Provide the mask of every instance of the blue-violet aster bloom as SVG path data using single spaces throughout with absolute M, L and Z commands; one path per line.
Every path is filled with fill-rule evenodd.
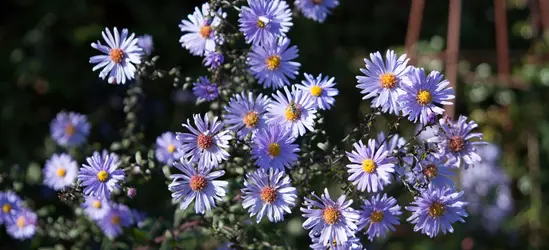
M 312 98 L 315 103 L 315 107 L 324 110 L 329 110 L 334 104 L 335 100 L 334 96 L 337 96 L 339 92 L 335 87 L 334 77 L 330 77 L 326 76 L 322 79 L 322 74 L 319 74 L 315 79 L 312 75 L 305 73 L 304 75 L 306 80 L 302 81 L 302 85 L 297 85 L 297 88 L 301 90 Z
M 111 206 L 109 202 L 106 198 L 100 198 L 92 196 L 85 196 L 84 198 L 84 202 L 82 205 L 83 210 L 84 208 L 84 213 L 90 218 L 94 220 L 99 220 L 103 218 L 108 212 L 109 211 Z
M 401 208 L 397 203 L 397 201 L 394 197 L 389 197 L 385 194 L 382 195 L 378 194 L 369 200 L 365 200 L 360 212 L 361 213 L 361 217 L 357 225 L 360 231 L 365 228 L 368 235 L 368 237 L 372 242 L 375 237 L 385 237 L 387 232 L 391 231 L 395 231 L 394 225 L 398 225 L 400 224 L 398 216 L 402 215 Z
M 225 122 L 230 130 L 234 131 L 240 139 L 244 139 L 249 134 L 254 135 L 257 130 L 265 127 L 266 121 L 266 108 L 270 101 L 269 97 L 260 94 L 256 97 L 250 92 L 246 93 L 237 94 L 230 99 L 229 104 L 225 108 L 227 113 L 224 117 Z
M 320 233 L 313 233 L 315 234 L 310 235 L 312 242 L 310 246 L 311 249 L 316 250 L 365 250 L 362 245 L 359 238 L 358 238 L 353 235 L 349 235 L 346 243 L 342 245 L 338 245 L 337 242 L 332 242 L 328 247 L 324 245 L 319 241 L 320 237 Z
M 155 155 L 157 160 L 162 163 L 172 166 L 174 162 L 178 161 L 184 154 L 178 150 L 181 146 L 181 142 L 176 139 L 175 133 L 171 132 L 166 132 L 159 136 L 156 140 L 156 146 Z
M 177 133 L 176 139 L 181 141 L 182 145 L 180 149 L 184 154 L 184 158 L 190 158 L 189 160 L 193 162 L 197 161 L 204 166 L 209 166 L 218 164 L 224 160 L 228 159 L 229 155 L 227 151 L 231 137 L 228 130 L 222 130 L 224 126 L 223 122 L 218 121 L 218 117 L 214 117 L 212 121 L 206 114 L 202 117 L 198 114 L 194 114 L 193 118 L 196 129 L 191 125 L 189 119 L 187 120 L 187 124 L 182 124 L 182 126 L 188 129 L 191 133 Z
M 17 196 L 14 192 L 8 191 L 4 192 L 0 192 L 0 225 L 6 223 L 8 223 L 14 220 L 14 215 L 21 210 L 22 202 L 22 201 L 19 196 Z
M 305 134 L 307 129 L 308 130 L 313 132 L 316 114 L 315 103 L 311 96 L 295 88 L 290 92 L 288 88 L 284 86 L 284 93 L 277 91 L 275 95 L 273 95 L 274 100 L 267 106 L 268 116 L 267 124 L 276 124 L 281 126 L 288 130 L 290 130 L 292 134 L 296 138 Z
M 50 127 L 50 132 L 52 137 L 58 145 L 71 147 L 80 145 L 85 142 L 90 132 L 90 125 L 85 115 L 80 114 L 72 112 L 59 112 L 56 116 L 51 122 Z
M 81 186 L 84 187 L 83 194 L 90 195 L 108 199 L 113 191 L 120 188 L 119 182 L 125 179 L 125 175 L 124 170 L 118 169 L 119 165 L 118 157 L 114 157 L 108 154 L 104 151 L 102 156 L 99 152 L 94 152 L 92 156 L 86 158 L 87 164 L 83 164 L 79 171 L 78 178 Z
M 454 230 L 451 224 L 457 221 L 464 222 L 463 218 L 468 216 L 463 207 L 468 203 L 461 201 L 463 191 L 457 193 L 451 188 L 438 188 L 431 186 L 418 197 L 415 197 L 411 205 L 406 207 L 407 210 L 412 212 L 412 216 L 407 219 L 410 223 L 415 224 L 414 231 L 418 231 L 433 238 L 441 231 L 444 235 L 448 232 L 452 233 Z
M 26 209 L 17 212 L 12 221 L 6 223 L 6 230 L 8 234 L 12 237 L 16 239 L 22 240 L 31 238 L 35 234 L 37 223 L 37 215 L 33 212 Z
M 455 174 L 452 170 L 454 166 L 453 160 L 448 160 L 443 157 L 437 156 L 432 154 L 428 154 L 426 158 L 422 160 L 416 161 L 416 165 L 412 168 L 410 172 L 406 173 L 407 181 L 408 183 L 413 184 L 417 183 L 431 185 L 442 188 L 443 187 L 454 187 L 454 183 L 451 179 Z M 406 157 L 405 162 L 411 166 L 413 161 L 412 157 Z
M 263 169 L 259 169 L 252 173 L 245 176 L 247 177 L 244 181 L 245 188 L 242 189 L 242 196 L 243 200 L 242 204 L 244 208 L 249 210 L 251 216 L 257 215 L 257 222 L 258 224 L 265 214 L 271 222 L 279 222 L 284 220 L 284 214 L 286 213 L 290 214 L 292 206 L 295 206 L 295 201 L 297 197 L 297 193 L 296 188 L 292 187 L 290 178 L 282 171 L 272 168 L 268 170 L 268 172 Z
M 370 139 L 367 146 L 362 143 L 362 141 L 353 144 L 354 150 L 351 152 L 347 152 L 347 156 L 351 164 L 346 165 L 348 173 L 350 174 L 348 180 L 358 187 L 356 188 L 361 191 L 375 192 L 383 190 L 384 186 L 390 183 L 391 174 L 395 171 L 395 166 L 393 157 L 389 156 L 389 152 L 385 149 L 385 145 L 378 146 L 377 148 L 375 139 Z
M 220 67 L 224 62 L 224 57 L 222 53 L 213 51 L 207 51 L 204 60 L 204 66 L 208 67 L 211 69 L 216 69 Z
M 403 83 L 401 86 L 404 92 L 400 97 L 400 100 L 403 113 L 409 116 L 410 121 L 415 122 L 419 119 L 421 124 L 427 125 L 431 119 L 432 115 L 440 114 L 444 114 L 444 109 L 436 105 L 452 105 L 451 100 L 455 98 L 454 92 L 451 86 L 449 87 L 450 82 L 443 79 L 443 75 L 437 71 L 432 71 L 426 76 L 423 68 L 418 68 L 412 67 L 407 78 L 405 78 Z
M 130 209 L 126 206 L 121 204 L 112 204 L 106 215 L 101 219 L 96 222 L 106 236 L 112 239 L 123 233 L 122 227 L 130 227 L 133 223 L 133 216 Z
M 399 103 L 399 98 L 402 93 L 401 85 L 404 79 L 407 75 L 410 69 L 407 65 L 408 60 L 405 54 L 398 58 L 394 51 L 388 50 L 386 54 L 386 59 L 385 63 L 380 52 L 370 53 L 370 60 L 364 59 L 367 68 L 359 70 L 366 76 L 357 76 L 358 84 L 356 87 L 360 89 L 362 94 L 366 94 L 362 99 L 368 99 L 375 97 L 372 101 L 372 107 L 376 108 L 381 107 L 382 111 L 395 114 L 399 114 L 401 105 Z
M 278 125 L 269 125 L 268 127 L 258 130 L 253 140 L 251 155 L 251 159 L 255 159 L 255 164 L 261 168 L 266 169 L 272 168 L 284 171 L 285 167 L 290 169 L 296 162 L 298 158 L 297 152 L 300 152 L 298 145 L 294 144 L 295 138 L 291 136 L 291 131 L 284 128 Z
M 255 45 L 261 44 L 265 44 L 276 39 L 277 37 L 284 36 L 289 30 L 292 25 L 292 14 L 288 4 L 283 0 L 248 0 L 248 6 L 243 6 L 238 19 L 240 29 L 244 34 L 247 43 L 251 43 Z
M 193 83 L 193 94 L 197 97 L 199 101 L 205 100 L 208 101 L 212 101 L 218 98 L 219 94 L 218 86 L 214 83 L 210 82 L 208 78 L 206 77 L 199 77 L 199 78 L 198 82 Z
M 188 15 L 188 20 L 183 20 L 179 27 L 184 34 L 181 37 L 179 41 L 182 45 L 182 46 L 189 50 L 192 55 L 199 56 L 203 56 L 208 51 L 215 51 L 216 47 L 216 28 L 222 20 L 218 17 L 226 15 L 220 9 L 215 13 L 210 11 L 210 5 L 207 3 L 203 3 L 201 10 L 196 6 L 193 15 Z
M 292 61 L 298 57 L 298 50 L 296 45 L 289 47 L 290 40 L 286 38 L 278 38 L 266 43 L 263 45 L 256 45 L 252 46 L 252 51 L 248 54 L 247 63 L 252 74 L 264 88 L 268 88 L 277 89 L 290 84 L 289 79 L 294 79 L 298 73 L 298 70 L 301 65 L 300 63 Z
M 135 65 L 139 65 L 143 54 L 142 49 L 137 44 L 138 40 L 133 32 L 128 38 L 128 30 L 123 28 L 120 34 L 115 26 L 113 30 L 114 36 L 107 27 L 102 35 L 107 45 L 102 45 L 100 41 L 91 44 L 91 46 L 105 54 L 103 55 L 92 56 L 89 61 L 90 63 L 95 64 L 92 70 L 94 71 L 103 68 L 98 76 L 103 79 L 108 76 L 108 82 L 112 84 L 125 84 L 127 80 L 131 80 L 135 78 L 135 74 L 137 70 Z
M 147 217 L 145 212 L 140 212 L 139 210 L 135 209 L 131 209 L 131 212 L 133 216 L 134 221 L 138 228 L 142 228 L 145 224 L 145 219 L 146 221 Z
M 77 164 L 70 155 L 64 153 L 59 155 L 55 154 L 47 161 L 44 168 L 43 167 L 44 184 L 49 187 L 55 190 L 61 190 L 67 187 L 72 185 L 77 176 L 78 170 Z
M 444 118 L 440 119 L 440 127 L 443 133 L 439 132 L 437 136 L 428 140 L 428 142 L 438 143 L 442 154 L 450 160 L 454 160 L 456 168 L 457 167 L 461 166 L 462 160 L 468 165 L 473 165 L 480 162 L 481 158 L 477 152 L 475 145 L 482 145 L 487 144 L 482 141 L 482 133 L 474 133 L 471 131 L 478 127 L 477 123 L 473 121 L 467 122 L 467 117 L 463 116 L 459 116 L 458 121 L 456 122 L 451 121 L 450 118 Z
M 146 35 L 139 36 L 138 39 L 137 45 L 143 50 L 144 54 L 149 55 L 151 55 L 152 52 L 154 47 L 153 38 L 151 35 L 145 34 Z
M 319 242 L 325 246 L 330 246 L 335 243 L 338 246 L 342 246 L 346 244 L 350 235 L 354 235 L 357 228 L 356 224 L 360 217 L 358 212 L 350 206 L 353 201 L 351 200 L 346 201 L 346 196 L 342 195 L 335 201 L 331 199 L 327 189 L 325 189 L 324 194 L 319 197 L 312 192 L 312 196 L 317 199 L 315 200 L 305 197 L 304 206 L 299 209 L 303 212 L 303 217 L 307 219 L 303 224 L 304 228 L 313 232 L 311 233 L 320 233 Z
M 177 202 L 181 202 L 180 209 L 184 210 L 189 206 L 191 202 L 195 201 L 194 206 L 195 213 L 205 214 L 205 212 L 210 211 L 212 207 L 216 207 L 215 202 L 221 200 L 226 194 L 226 189 L 228 185 L 227 181 L 215 180 L 226 173 L 222 170 L 210 172 L 214 168 L 208 167 L 201 167 L 195 168 L 192 163 L 183 160 L 179 163 L 175 163 L 174 166 L 184 173 L 182 174 L 171 174 L 172 183 L 167 187 L 172 193 L 172 198 Z
M 305 17 L 313 20 L 320 23 L 323 23 L 328 15 L 331 14 L 332 9 L 339 5 L 339 0 L 296 0 L 294 3 L 296 7 Z

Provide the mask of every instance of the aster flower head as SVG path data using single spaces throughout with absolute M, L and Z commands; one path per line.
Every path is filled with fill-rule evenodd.
M 240 29 L 244 34 L 247 43 L 251 43 L 255 45 L 261 44 L 265 44 L 281 36 L 285 36 L 285 33 L 288 32 L 292 25 L 292 14 L 288 4 L 283 0 L 248 0 L 248 6 L 243 6 L 238 19 Z
M 87 164 L 83 164 L 78 173 L 78 178 L 81 186 L 84 187 L 83 193 L 85 194 L 108 199 L 113 191 L 120 188 L 119 182 L 124 180 L 125 176 L 124 170 L 118 169 L 120 163 L 117 156 L 113 154 L 109 154 L 105 151 L 101 154 L 95 151 L 92 156 L 86 158 Z
M 208 67 L 211 69 L 216 69 L 220 67 L 224 62 L 224 57 L 222 53 L 220 52 L 211 51 L 207 51 L 203 62 L 204 64 L 204 66 Z
M 130 227 L 133 223 L 133 216 L 130 209 L 126 206 L 121 204 L 112 204 L 110 208 L 104 216 L 104 217 L 98 220 L 97 223 L 100 228 L 106 236 L 112 239 L 116 238 L 119 235 L 123 233 L 122 227 Z
M 410 68 L 407 64 L 408 60 L 405 54 L 397 58 L 397 56 L 393 50 L 388 50 L 386 53 L 385 62 L 380 52 L 370 53 L 370 60 L 364 59 L 367 67 L 359 70 L 366 76 L 357 76 L 358 85 L 355 86 L 361 90 L 361 93 L 366 95 L 362 99 L 367 99 L 374 98 L 372 101 L 372 107 L 376 108 L 380 107 L 383 112 L 387 112 L 390 114 L 399 114 L 401 107 L 399 103 L 399 98 L 402 93 L 401 86 L 402 82 L 409 72 Z
M 261 168 L 266 169 L 274 168 L 280 171 L 284 171 L 285 167 L 290 169 L 296 162 L 298 158 L 297 152 L 300 152 L 298 145 L 294 143 L 295 139 L 292 135 L 290 130 L 288 130 L 281 126 L 277 125 L 268 125 L 270 126 L 258 130 L 253 140 L 251 155 L 251 159 L 255 159 L 255 164 Z
M 309 234 L 310 238 L 311 236 L 312 243 L 310 246 L 311 249 L 316 250 L 365 250 L 362 245 L 359 238 L 358 238 L 353 235 L 349 235 L 348 238 L 347 242 L 345 244 L 339 245 L 334 241 L 328 246 L 323 245 L 322 242 L 319 241 L 320 237 L 320 233 Z
M 14 215 L 14 219 L 6 223 L 6 230 L 8 234 L 12 237 L 16 239 L 22 240 L 31 238 L 35 234 L 37 223 L 37 215 L 31 211 L 26 209 L 22 209 Z
M 180 141 L 182 145 L 180 149 L 184 154 L 184 158 L 189 158 L 190 161 L 198 161 L 202 165 L 210 166 L 211 165 L 216 165 L 224 160 L 228 159 L 229 155 L 227 151 L 231 137 L 226 129 L 222 131 L 224 126 L 223 122 L 218 121 L 218 117 L 214 117 L 211 121 L 207 114 L 202 117 L 198 114 L 194 114 L 193 118 L 196 128 L 191 125 L 189 120 L 187 120 L 187 124 L 182 124 L 182 126 L 188 129 L 191 133 L 177 133 L 176 139 Z
M 137 46 L 141 48 L 143 51 L 145 55 L 151 55 L 153 49 L 154 49 L 153 45 L 154 45 L 153 41 L 153 37 L 150 35 L 147 34 L 140 36 L 136 39 L 138 39 Z
M 339 5 L 339 0 L 296 0 L 294 4 L 299 11 L 307 18 L 315 21 L 321 23 L 323 23 L 327 17 L 331 12 L 332 9 Z
M 251 216 L 257 215 L 257 222 L 258 224 L 266 214 L 270 222 L 279 222 L 284 220 L 284 214 L 286 213 L 290 214 L 292 206 L 295 206 L 295 201 L 297 197 L 297 193 L 296 188 L 292 187 L 290 178 L 282 171 L 272 168 L 267 171 L 263 169 L 259 169 L 252 173 L 245 176 L 247 177 L 244 181 L 245 188 L 242 189 L 243 207 L 249 211 Z
M 44 184 L 49 187 L 55 190 L 61 190 L 67 187 L 72 185 L 77 176 L 78 170 L 77 164 L 70 155 L 64 153 L 59 155 L 55 154 L 47 161 L 44 168 L 43 167 Z
M 184 210 L 189 206 L 191 202 L 195 201 L 194 206 L 195 213 L 205 214 L 205 212 L 210 211 L 212 207 L 216 207 L 216 201 L 221 201 L 226 194 L 228 182 L 224 181 L 216 180 L 217 179 L 226 173 L 222 170 L 211 172 L 212 167 L 201 167 L 195 168 L 192 163 L 183 160 L 179 163 L 175 163 L 174 166 L 184 173 L 182 174 L 171 174 L 172 183 L 167 187 L 172 193 L 172 197 L 176 202 L 180 202 L 180 209 Z
M 111 206 L 109 201 L 105 198 L 100 198 L 92 196 L 85 196 L 84 198 L 84 202 L 82 205 L 83 210 L 84 208 L 84 213 L 90 218 L 93 220 L 99 220 L 103 218 L 108 212 L 109 211 Z
M 256 45 L 252 46 L 252 50 L 248 55 L 247 62 L 250 72 L 264 88 L 268 88 L 277 89 L 290 84 L 289 79 L 294 79 L 298 73 L 298 70 L 301 65 L 300 63 L 292 61 L 298 57 L 298 50 L 296 46 L 290 46 L 290 39 L 283 37 L 277 39 L 273 39 L 262 45 Z
M 324 79 L 320 73 L 315 79 L 312 75 L 305 73 L 304 75 L 306 80 L 302 81 L 302 85 L 297 85 L 297 88 L 301 90 L 312 98 L 315 104 L 315 108 L 318 108 L 324 110 L 328 110 L 334 105 L 335 99 L 334 97 L 338 95 L 339 91 L 334 87 L 337 84 L 334 82 L 335 78 L 333 77 L 325 76 Z
M 85 115 L 80 114 L 72 112 L 59 112 L 56 116 L 50 123 L 50 132 L 52 137 L 58 145 L 70 147 L 76 146 L 80 145 L 85 142 L 90 132 L 90 125 Z
M 155 155 L 157 160 L 162 163 L 172 166 L 174 162 L 179 160 L 184 154 L 178 150 L 181 146 L 181 142 L 176 139 L 176 135 L 172 132 L 166 132 L 159 136 L 156 140 L 156 146 Z
M 268 117 L 267 124 L 278 124 L 287 130 L 290 130 L 292 134 L 296 138 L 305 134 L 306 130 L 313 131 L 316 114 L 315 103 L 313 99 L 302 91 L 292 88 L 292 92 L 286 87 L 284 87 L 284 93 L 277 91 L 273 97 L 274 101 L 270 103 L 267 108 L 268 112 Z
M 385 237 L 387 232 L 391 231 L 395 231 L 394 225 L 399 225 L 400 223 L 398 217 L 402 214 L 401 207 L 397 204 L 397 200 L 393 197 L 389 197 L 385 194 L 382 195 L 378 194 L 369 200 L 365 200 L 360 212 L 361 216 L 358 225 L 360 231 L 365 228 L 369 238 L 372 242 L 375 237 Z
M 21 209 L 22 205 L 22 201 L 19 196 L 18 196 L 14 193 L 10 191 L 5 191 L 7 192 L 0 192 L 0 225 L 5 223 L 9 223 L 15 219 L 15 214 L 19 212 Z
M 468 204 L 462 200 L 463 191 L 459 192 L 455 192 L 452 188 L 438 188 L 431 185 L 428 189 L 421 193 L 420 197 L 415 197 L 411 205 L 406 207 L 406 210 L 412 212 L 412 216 L 407 219 L 410 223 L 415 224 L 414 231 L 418 231 L 433 238 L 436 237 L 441 230 L 444 235 L 448 232 L 452 233 L 454 231 L 452 224 L 457 221 L 464 222 L 463 218 L 468 216 L 463 207 Z
M 193 94 L 197 97 L 199 101 L 204 100 L 208 101 L 212 101 L 218 98 L 219 94 L 218 86 L 214 83 L 210 82 L 208 78 L 206 77 L 199 77 L 199 78 L 198 82 L 193 83 Z
M 450 179 L 456 174 L 451 170 L 454 168 L 454 164 L 453 160 L 448 160 L 443 157 L 431 154 L 428 154 L 426 158 L 421 160 L 417 161 L 415 166 L 412 168 L 410 172 L 406 173 L 407 182 L 412 184 L 416 183 L 428 185 L 432 185 L 438 187 L 454 187 L 454 182 Z M 407 157 L 404 159 L 407 164 L 412 165 L 413 160 L 411 157 Z
M 367 146 L 362 143 L 362 141 L 353 144 L 354 150 L 346 153 L 351 164 L 346 165 L 349 176 L 348 180 L 358 187 L 356 188 L 361 191 L 375 192 L 383 190 L 384 186 L 390 183 L 391 172 L 392 174 L 395 170 L 395 166 L 393 157 L 389 156 L 389 152 L 386 150 L 385 145 L 376 146 L 377 142 L 373 139 L 370 139 Z
M 256 98 L 250 91 L 247 94 L 243 93 L 237 94 L 230 99 L 229 104 L 224 108 L 228 113 L 224 117 L 225 122 L 230 130 L 234 131 L 240 139 L 244 139 L 249 134 L 255 135 L 255 132 L 259 129 L 264 128 L 266 123 L 266 108 L 270 101 L 269 97 L 259 94 Z
M 192 15 L 188 15 L 188 20 L 183 20 L 179 27 L 184 34 L 181 37 L 179 41 L 182 45 L 182 46 L 189 50 L 192 55 L 199 56 L 203 56 L 208 51 L 215 51 L 216 41 L 220 40 L 216 36 L 216 27 L 220 24 L 221 20 L 218 16 L 225 16 L 225 12 L 223 14 L 220 8 L 217 12 L 217 14 L 210 10 L 210 5 L 207 3 L 203 3 L 201 10 L 197 7 Z
M 386 150 L 391 154 L 394 150 L 399 148 L 405 145 L 406 143 L 406 139 L 398 134 L 394 134 L 390 135 L 388 139 L 387 137 L 383 131 L 377 135 L 376 140 L 376 145 L 378 148 L 382 142 L 385 147 L 385 151 Z
M 106 45 L 101 44 L 101 42 L 93 43 L 90 45 L 106 55 L 102 55 L 92 56 L 89 61 L 92 64 L 96 64 L 92 70 L 94 71 L 103 68 L 98 76 L 103 79 L 108 76 L 108 82 L 112 84 L 125 84 L 127 80 L 131 80 L 135 78 L 136 66 L 140 64 L 143 53 L 143 49 L 137 45 L 138 41 L 134 33 L 128 36 L 128 30 L 123 28 L 120 34 L 115 26 L 112 33 L 107 27 L 102 34 L 103 38 L 105 41 Z
M 146 213 L 144 212 L 140 212 L 139 210 L 135 209 L 131 209 L 131 211 L 134 221 L 138 228 L 142 228 L 145 224 L 145 220 L 147 219 Z
M 426 76 L 423 68 L 418 68 L 412 67 L 407 78 L 404 78 L 404 82 L 401 86 L 404 92 L 399 99 L 402 105 L 402 109 L 403 113 L 408 115 L 410 121 L 415 122 L 419 119 L 420 123 L 425 125 L 429 124 L 432 116 L 435 115 L 444 113 L 444 109 L 436 105 L 452 105 L 451 100 L 455 98 L 454 92 L 448 80 L 444 80 L 443 75 L 437 71 L 432 71 Z
M 303 223 L 303 227 L 307 230 L 311 230 L 312 233 L 320 233 L 319 242 L 325 246 L 330 246 L 334 243 L 338 246 L 342 246 L 346 244 L 349 238 L 349 235 L 354 235 L 357 228 L 356 223 L 360 217 L 357 211 L 350 207 L 353 201 L 351 200 L 346 201 L 346 195 L 341 195 L 335 202 L 330 196 L 327 189 L 325 189 L 324 194 L 319 197 L 313 193 L 312 195 L 315 199 L 315 200 L 305 197 L 304 206 L 300 208 L 306 221 Z

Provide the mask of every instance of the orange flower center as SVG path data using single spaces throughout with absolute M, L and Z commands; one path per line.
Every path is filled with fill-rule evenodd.
M 213 144 L 213 137 L 208 135 L 200 134 L 197 138 L 197 143 L 198 147 L 202 149 L 206 149 L 210 148 Z
M 261 191 L 260 196 L 261 200 L 263 200 L 266 204 L 270 204 L 274 203 L 277 197 L 277 193 L 275 189 L 272 187 L 271 187 L 267 186 L 269 187 L 264 187 Z
M 397 77 L 394 74 L 390 73 L 385 73 L 381 75 L 380 76 L 380 83 L 381 87 L 389 89 L 391 89 L 395 87 L 398 81 Z
M 280 155 L 280 145 L 277 143 L 270 143 L 268 147 L 268 154 L 273 157 L 276 157 Z
M 208 38 L 213 30 L 213 28 L 212 27 L 208 25 L 205 25 L 201 27 L 199 32 L 202 37 L 204 38 Z
M 285 112 L 285 116 L 288 121 L 292 121 L 292 122 L 297 120 L 300 118 L 301 112 L 300 110 L 295 103 L 292 102 L 286 109 Z
M 445 209 L 444 205 L 438 202 L 433 202 L 428 209 L 428 213 L 431 217 L 436 218 L 437 218 L 443 215 L 446 209 Z
M 173 144 L 169 144 L 167 148 L 167 150 L 170 154 L 171 153 L 175 152 L 176 148 Z
M 190 186 L 193 191 L 200 191 L 204 189 L 206 187 L 207 183 L 206 178 L 202 176 L 196 175 L 194 176 L 192 176 L 189 183 Z
M 331 206 L 325 207 L 322 213 L 323 218 L 327 224 L 332 225 L 336 223 L 340 217 L 341 214 L 340 214 L 339 210 Z
M 6 203 L 2 206 L 2 211 L 5 213 L 11 212 L 10 211 L 12 207 L 11 204 L 7 203 Z
M 465 145 L 465 141 L 463 137 L 459 136 L 452 136 L 449 140 L 449 148 L 454 152 L 460 152 L 464 149 Z
M 243 121 L 247 128 L 252 128 L 256 127 L 259 121 L 259 117 L 257 112 L 253 111 L 250 111 L 244 116 Z
M 266 66 L 267 64 L 267 69 L 271 71 L 273 71 L 279 68 L 281 63 L 281 57 L 277 55 L 270 55 L 265 61 Z
M 101 208 L 102 206 L 101 201 L 97 200 L 95 200 L 92 204 L 93 207 L 97 209 Z
M 114 215 L 111 219 L 111 223 L 115 225 L 121 224 L 120 223 L 121 219 L 120 218 L 118 215 Z
M 373 211 L 370 215 L 370 219 L 372 223 L 376 223 L 382 221 L 382 220 L 384 217 L 384 212 L 382 211 Z
M 66 169 L 64 168 L 60 168 L 56 171 L 56 175 L 59 177 L 64 177 L 66 174 Z
M 429 178 L 437 177 L 438 171 L 437 167 L 433 164 L 428 164 L 423 170 L 423 174 Z
M 311 0 L 312 3 L 316 5 L 322 4 L 324 0 Z
M 71 136 L 75 134 L 76 132 L 76 127 L 71 124 L 67 124 L 65 127 L 65 134 L 69 136 Z
M 124 56 L 124 52 L 122 49 L 118 48 L 114 48 L 110 50 L 109 55 L 110 59 L 114 62 L 118 64 L 120 64 L 123 60 Z
M 25 226 L 26 222 L 26 221 L 24 217 L 25 216 L 19 216 L 16 223 L 19 228 L 23 228 Z

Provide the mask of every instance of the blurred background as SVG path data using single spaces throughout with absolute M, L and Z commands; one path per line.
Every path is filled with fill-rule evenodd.
M 547 203 L 549 178 L 549 55 L 549 12 L 549 0 L 479 0 L 473 1 L 443 0 L 343 0 L 322 25 L 297 15 L 288 36 L 300 49 L 301 72 L 320 73 L 335 77 L 340 91 L 335 109 L 325 114 L 327 130 L 335 140 L 343 138 L 346 128 L 355 127 L 359 122 L 361 113 L 368 112 L 369 101 L 361 101 L 355 78 L 369 53 L 390 48 L 409 53 L 415 65 L 442 72 L 454 81 L 457 95 L 454 114 L 468 116 L 480 124 L 480 128 L 491 145 L 482 150 L 483 164 L 458 174 L 457 185 L 466 191 L 471 216 L 465 224 L 456 225 L 456 233 L 431 239 L 412 231 L 407 222 L 388 238 L 365 246 L 374 249 L 549 249 L 549 207 Z M 92 133 L 88 141 L 100 149 L 119 139 L 119 130 L 124 126 L 123 99 L 128 86 L 110 85 L 98 78 L 88 61 L 96 52 L 89 44 L 101 38 L 99 33 L 106 27 L 130 28 L 130 32 L 153 35 L 155 50 L 153 54 L 161 56 L 156 67 L 167 69 L 178 66 L 184 76 L 196 77 L 207 74 L 200 57 L 192 57 L 178 42 L 180 34 L 178 23 L 204 1 L 156 0 L 88 0 L 72 1 L 0 0 L 0 127 L 0 171 L 24 175 L 25 184 L 20 193 L 36 207 L 55 204 L 57 214 L 69 213 L 70 209 L 59 202 L 55 193 L 41 186 L 39 170 L 56 146 L 49 137 L 49 123 L 60 110 L 85 113 L 92 124 Z M 208 109 L 207 104 L 196 108 L 192 93 L 174 87 L 169 78 L 146 82 L 144 86 L 145 96 L 138 118 L 145 128 L 145 141 L 152 146 L 156 137 L 166 130 L 181 131 L 180 124 L 194 113 Z M 158 185 L 145 189 L 135 203 L 142 206 L 163 202 L 168 206 L 149 206 L 147 213 L 153 217 L 174 209 L 164 198 L 170 195 L 161 180 Z M 290 220 L 284 233 L 302 249 L 309 244 L 306 233 Z M 1 229 L 0 245 L 8 249 L 16 245 Z M 402 130 L 403 134 L 413 134 L 413 127 L 408 123 Z M 31 246 L 55 244 L 45 238 Z M 70 247 L 72 242 L 61 242 L 63 246 Z

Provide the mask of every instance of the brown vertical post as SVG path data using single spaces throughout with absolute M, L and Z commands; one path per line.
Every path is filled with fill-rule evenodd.
M 549 0 L 538 0 L 539 2 L 539 6 L 541 19 L 543 27 L 544 32 L 549 32 Z
M 506 0 L 494 0 L 495 23 L 496 39 L 497 57 L 498 81 L 507 83 L 509 81 L 510 69 L 509 57 L 508 38 L 507 26 L 506 11 Z
M 421 25 L 423 14 L 425 0 L 412 0 L 410 13 L 405 44 L 406 50 L 411 64 L 416 64 L 416 46 L 420 36 Z
M 447 40 L 445 74 L 450 83 L 450 86 L 456 90 L 457 82 L 457 69 L 459 57 L 459 42 L 460 26 L 461 4 L 461 0 L 449 0 L 449 10 L 448 29 Z M 444 107 L 447 115 L 453 118 L 455 115 L 455 105 L 448 105 Z

